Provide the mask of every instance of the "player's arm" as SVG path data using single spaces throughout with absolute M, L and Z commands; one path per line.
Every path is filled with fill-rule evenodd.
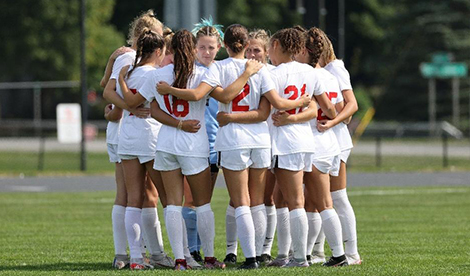
M 343 109 L 341 111 L 336 117 L 331 120 L 322 121 L 321 124 L 317 124 L 317 129 L 320 131 L 325 131 L 333 127 L 342 122 L 348 122 L 350 121 L 352 116 L 358 109 L 357 101 L 353 92 L 353 90 L 349 89 L 342 91 L 344 99 L 345 104 Z
M 108 121 L 115 122 L 120 120 L 122 116 L 122 109 L 115 107 L 113 108 L 111 104 L 107 104 L 105 107 L 104 112 L 104 118 Z
M 258 72 L 265 65 L 255 60 L 248 60 L 245 65 L 245 71 L 232 83 L 224 89 L 218 87 L 211 92 L 211 97 L 222 103 L 227 104 L 229 103 L 237 96 L 247 83 L 250 77 Z
M 191 101 L 198 101 L 211 91 L 212 91 L 213 87 L 206 83 L 202 81 L 197 88 L 191 89 L 185 89 L 172 87 L 168 83 L 164 82 L 159 82 L 157 85 L 157 92 L 161 95 L 165 95 L 170 94 L 184 100 Z
M 265 97 L 261 97 L 258 109 L 250 111 L 238 113 L 234 113 L 218 112 L 217 116 L 217 120 L 220 127 L 224 126 L 230 123 L 236 123 L 247 124 L 256 123 L 264 121 L 268 118 L 271 108 L 269 101 Z
M 272 115 L 273 123 L 276 126 L 283 126 L 283 125 L 299 123 L 307 122 L 317 117 L 318 112 L 317 110 L 317 106 L 316 101 L 312 100 L 309 105 L 308 108 L 303 110 L 303 111 L 296 114 L 290 114 L 287 112 L 282 110 L 277 112 Z
M 328 97 L 326 92 L 325 94 L 325 92 L 319 95 L 315 95 L 315 98 L 323 113 L 326 116 L 330 119 L 334 119 L 336 116 L 336 111 L 335 107 Z
M 174 118 L 162 110 L 161 109 L 156 101 L 155 100 L 151 102 L 151 116 L 156 120 L 165 125 L 180 129 L 187 132 L 195 133 L 201 128 L 200 121 L 198 120 L 178 120 Z
M 273 89 L 264 94 L 264 95 L 275 108 L 281 110 L 288 110 L 297 108 L 301 107 L 305 107 L 309 105 L 311 101 L 311 99 L 308 94 L 306 94 L 302 95 L 299 99 L 295 100 L 290 100 L 280 97 L 277 91 Z
M 117 57 L 127 52 L 132 51 L 132 49 L 128 47 L 122 46 L 114 51 L 110 56 L 107 63 L 104 74 L 100 82 L 100 86 L 104 88 L 105 88 L 111 76 L 114 63 Z
M 125 82 L 124 78 L 128 72 L 129 66 L 124 66 L 121 70 L 119 76 L 119 84 L 124 97 L 125 102 L 129 108 L 135 108 L 137 107 L 146 101 L 146 99 L 139 93 L 133 94 L 129 89 L 126 82 Z
M 110 79 L 107 84 L 104 90 L 103 97 L 107 100 L 115 105 L 114 109 L 115 107 L 120 108 L 121 110 L 125 109 L 132 113 L 136 116 L 140 118 L 145 118 L 149 116 L 150 112 L 151 111 L 147 108 L 140 107 L 134 108 L 130 108 L 120 96 L 116 91 L 116 80 L 114 79 Z

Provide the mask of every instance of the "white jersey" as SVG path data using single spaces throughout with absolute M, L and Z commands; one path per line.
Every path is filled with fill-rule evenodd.
M 162 110 L 178 120 L 199 120 L 202 126 L 197 133 L 191 133 L 166 125 L 162 125 L 158 136 L 157 145 L 157 151 L 160 151 L 176 155 L 209 158 L 209 144 L 205 123 L 205 113 L 206 103 L 208 95 L 197 101 L 188 101 L 177 98 L 171 95 L 160 96 L 156 89 L 157 82 L 164 81 L 171 85 L 174 81 L 174 75 L 173 73 L 174 65 L 170 64 L 162 68 L 152 71 L 145 75 L 142 84 L 138 90 L 139 93 L 150 102 L 156 100 Z M 187 88 L 192 89 L 198 87 L 207 70 L 205 67 L 195 65 L 193 75 L 188 81 Z
M 322 132 L 317 131 L 317 121 L 326 120 L 328 119 L 323 113 L 320 107 L 318 105 L 318 114 L 316 119 L 310 121 L 311 126 L 314 138 L 315 150 L 314 157 L 318 158 L 334 156 L 338 155 L 340 152 L 340 148 L 335 134 L 332 128 Z M 339 85 L 335 77 L 325 69 L 321 68 L 322 69 L 315 69 L 318 73 L 321 80 L 324 84 L 328 92 L 326 92 L 329 99 L 334 106 L 341 101 L 342 101 L 342 97 L 338 99 L 338 95 L 341 95 Z
M 319 78 L 318 73 L 309 65 L 293 61 L 281 64 L 271 71 L 278 92 L 281 97 L 291 100 L 298 100 L 303 94 L 308 93 L 310 96 L 315 95 L 320 95 L 326 91 L 325 87 Z M 284 155 L 303 152 L 308 153 L 313 153 L 315 149 L 312 130 L 308 121 L 303 123 L 291 124 L 278 127 L 271 125 L 272 155 Z M 292 114 L 296 114 L 302 111 L 301 107 L 286 111 Z M 273 112 L 278 112 L 274 108 Z
M 339 60 L 334 60 L 324 67 L 327 70 L 331 73 L 337 78 L 341 91 L 348 90 L 352 90 L 352 87 L 349 73 L 345 67 L 343 61 Z M 338 123 L 333 129 L 337 137 L 341 151 L 347 150 L 353 148 L 353 143 L 349 131 L 347 127 L 344 123 Z
M 118 85 L 117 81 L 119 77 L 120 70 L 124 67 L 133 64 L 135 59 L 136 53 L 135 51 L 131 51 L 123 54 L 118 57 L 115 61 L 112 69 L 112 73 L 109 80 L 114 79 L 116 80 L 116 85 Z M 108 122 L 106 133 L 106 140 L 108 144 L 118 144 L 118 140 L 119 126 L 120 122 Z M 113 107 L 114 109 L 114 104 Z
M 156 151 L 157 138 L 161 125 L 158 121 L 150 117 L 146 118 L 138 118 L 128 111 L 124 109 L 119 132 L 118 154 L 123 155 L 154 156 Z M 140 66 L 133 71 L 130 77 L 126 82 L 129 89 L 133 94 L 137 93 L 137 89 L 141 84 L 144 75 L 151 71 L 157 70 L 151 66 Z M 147 101 L 143 103 L 143 107 L 150 108 L 150 103 Z M 122 97 L 122 91 L 120 86 L 118 85 L 117 90 Z
M 216 151 L 226 151 L 239 149 L 258 148 L 270 148 L 270 139 L 268 126 L 266 121 L 249 124 L 230 123 L 227 125 L 219 128 L 214 147 Z M 249 111 L 258 109 L 260 100 L 262 95 L 271 90 L 276 89 L 273 82 L 266 67 L 264 67 L 256 74 L 251 76 L 241 92 L 228 104 L 219 103 L 219 111 L 230 113 L 236 113 Z M 226 58 L 228 59 L 216 62 L 210 66 L 209 70 L 203 81 L 213 87 L 220 86 L 224 89 L 238 79 L 241 74 L 245 71 L 246 59 L 242 59 Z

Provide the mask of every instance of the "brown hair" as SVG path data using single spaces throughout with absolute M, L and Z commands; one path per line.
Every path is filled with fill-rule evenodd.
M 239 24 L 231 24 L 226 30 L 224 34 L 224 42 L 229 49 L 236 54 L 241 52 L 247 46 L 248 42 L 248 33 L 247 29 L 243 26 Z
M 173 50 L 171 44 L 172 39 L 174 35 L 174 33 L 169 27 L 165 27 L 163 30 L 163 37 L 165 42 L 166 48 L 166 54 L 172 54 L 173 52 Z
M 157 33 L 145 27 L 142 32 L 137 41 L 137 48 L 136 55 L 133 67 L 128 74 L 128 78 L 134 70 L 138 67 L 145 63 L 152 54 L 156 49 L 164 49 L 165 45 L 164 39 Z
M 196 47 L 196 38 L 192 34 L 192 33 L 185 29 L 183 29 L 176 32 L 172 39 L 171 43 L 174 53 L 174 75 L 175 79 L 172 86 L 178 88 L 186 88 L 188 80 L 192 77 L 194 69 L 194 64 L 196 60 L 196 55 L 195 51 Z
M 278 40 L 281 46 L 284 53 L 289 53 L 290 55 L 294 55 L 298 53 L 302 50 L 304 44 L 304 40 L 302 35 L 300 31 L 294 28 L 287 28 L 277 31 L 271 38 L 271 45 L 274 40 Z
M 139 37 L 142 32 L 144 28 L 148 28 L 155 32 L 159 33 L 159 30 L 163 30 L 163 24 L 156 17 L 154 11 L 150 9 L 149 11 L 144 12 L 140 15 L 134 19 L 130 25 L 127 43 L 130 45 L 133 45 L 134 41 Z
M 222 44 L 222 39 L 218 31 L 215 27 L 211 26 L 206 26 L 202 27 L 197 31 L 195 35 L 197 40 L 201 37 L 206 36 L 216 37 L 218 44 Z
M 316 66 L 316 65 L 319 61 L 320 57 L 324 50 L 325 46 L 324 33 L 319 28 L 313 27 L 304 33 L 305 39 L 305 47 L 307 51 L 309 56 L 309 60 L 308 64 L 314 67 Z
M 328 37 L 321 29 L 318 29 L 318 31 L 321 36 L 323 41 L 324 41 L 323 50 L 320 56 L 320 60 L 325 64 L 320 64 L 320 66 L 324 67 L 324 66 L 337 59 L 336 55 L 335 54 L 333 46 L 330 39 Z

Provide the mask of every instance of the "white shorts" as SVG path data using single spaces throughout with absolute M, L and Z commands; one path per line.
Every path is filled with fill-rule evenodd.
M 160 171 L 169 171 L 179 169 L 181 169 L 183 175 L 194 175 L 199 173 L 203 171 L 209 167 L 208 157 L 191 157 L 176 155 L 160 151 L 157 151 L 155 157 L 153 169 Z
M 109 161 L 112 163 L 121 163 L 121 160 L 118 154 L 117 153 L 118 148 L 118 144 L 113 144 L 107 143 L 107 148 L 109 157 Z
M 329 172 L 330 175 L 336 177 L 340 176 L 339 175 L 341 161 L 340 159 L 340 155 L 336 155 L 338 156 L 335 156 L 333 162 L 331 170 Z
M 129 160 L 138 159 L 140 164 L 143 164 L 148 162 L 154 159 L 156 157 L 152 156 L 147 156 L 129 155 L 119 154 L 120 159 L 123 160 Z
M 306 172 L 311 172 L 312 170 L 313 159 L 314 153 L 309 153 L 302 152 L 300 153 L 296 153 L 284 155 L 277 155 L 273 156 L 272 165 L 272 169 L 277 168 L 284 169 L 292 171 L 300 171 L 302 170 Z
M 341 151 L 340 155 L 338 156 L 340 156 L 340 160 L 344 162 L 345 163 L 347 163 L 347 161 L 350 155 L 351 151 L 351 149 L 349 149 L 347 150 Z
M 271 148 L 258 148 L 256 149 L 241 149 L 229 151 L 223 151 L 219 152 L 218 165 L 227 169 L 235 171 L 239 171 L 243 170 L 247 168 L 268 168 L 271 163 Z
M 336 164 L 337 162 L 339 167 L 339 155 L 335 155 L 337 156 L 318 157 L 320 158 L 314 157 L 312 164 L 317 169 L 321 172 L 325 174 L 327 174 L 331 172 L 334 167 L 336 160 Z

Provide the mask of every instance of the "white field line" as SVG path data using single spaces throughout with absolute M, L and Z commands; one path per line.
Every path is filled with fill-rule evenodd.
M 348 196 L 353 196 L 374 195 L 382 196 L 395 195 L 400 195 L 423 194 L 439 194 L 462 193 L 466 193 L 470 191 L 470 189 L 464 188 L 447 188 L 443 189 L 409 189 L 387 190 L 381 190 L 359 191 L 354 191 L 348 192 Z

